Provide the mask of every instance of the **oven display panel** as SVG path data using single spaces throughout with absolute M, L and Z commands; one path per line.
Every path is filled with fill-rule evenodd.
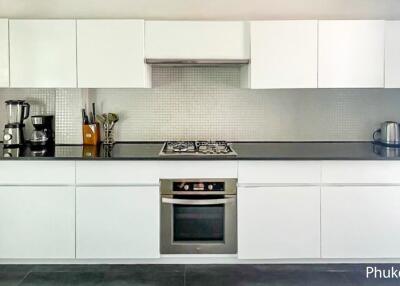
M 219 191 L 224 192 L 224 183 L 222 182 L 173 182 L 173 191 L 214 191 L 212 192 Z

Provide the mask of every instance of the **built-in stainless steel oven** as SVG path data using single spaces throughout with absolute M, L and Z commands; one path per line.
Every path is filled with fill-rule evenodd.
M 161 209 L 161 217 L 160 246 L 161 254 L 237 254 L 237 179 L 182 179 L 172 180 L 168 179 L 160 181 Z

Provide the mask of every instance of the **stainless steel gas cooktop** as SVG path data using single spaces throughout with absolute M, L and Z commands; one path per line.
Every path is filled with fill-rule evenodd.
M 237 156 L 237 153 L 232 149 L 231 144 L 225 141 L 169 141 L 164 144 L 162 149 L 159 155 L 190 155 L 227 156 Z

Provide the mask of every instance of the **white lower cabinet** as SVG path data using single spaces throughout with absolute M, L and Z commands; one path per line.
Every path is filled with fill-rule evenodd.
M 27 259 L 44 258 L 75 258 L 75 191 L 74 187 L 41 187 L 37 186 L 33 187 L 28 186 L 14 187 L 0 186 L 0 258 L 9 259 L 23 258 Z
M 238 255 L 240 259 L 268 259 L 291 258 L 320 258 L 320 187 L 309 186 L 305 187 L 298 186 L 288 187 L 252 187 L 248 188 L 240 187 L 238 190 Z
M 77 193 L 76 204 L 77 258 L 156 258 L 160 257 L 159 246 L 159 190 L 157 186 L 145 186 L 141 187 L 77 187 Z
M 322 187 L 322 203 L 321 207 L 322 221 L 322 258 L 400 258 L 400 224 L 398 219 L 400 216 L 400 186 L 346 186 L 338 187 Z

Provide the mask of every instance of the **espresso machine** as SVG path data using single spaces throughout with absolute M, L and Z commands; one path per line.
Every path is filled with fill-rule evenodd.
M 6 114 L 7 118 L 4 130 L 3 141 L 4 146 L 8 147 L 13 146 L 20 146 L 24 144 L 24 120 L 28 118 L 30 111 L 30 107 L 29 103 L 28 103 L 23 100 L 9 100 L 5 102 L 6 106 Z

